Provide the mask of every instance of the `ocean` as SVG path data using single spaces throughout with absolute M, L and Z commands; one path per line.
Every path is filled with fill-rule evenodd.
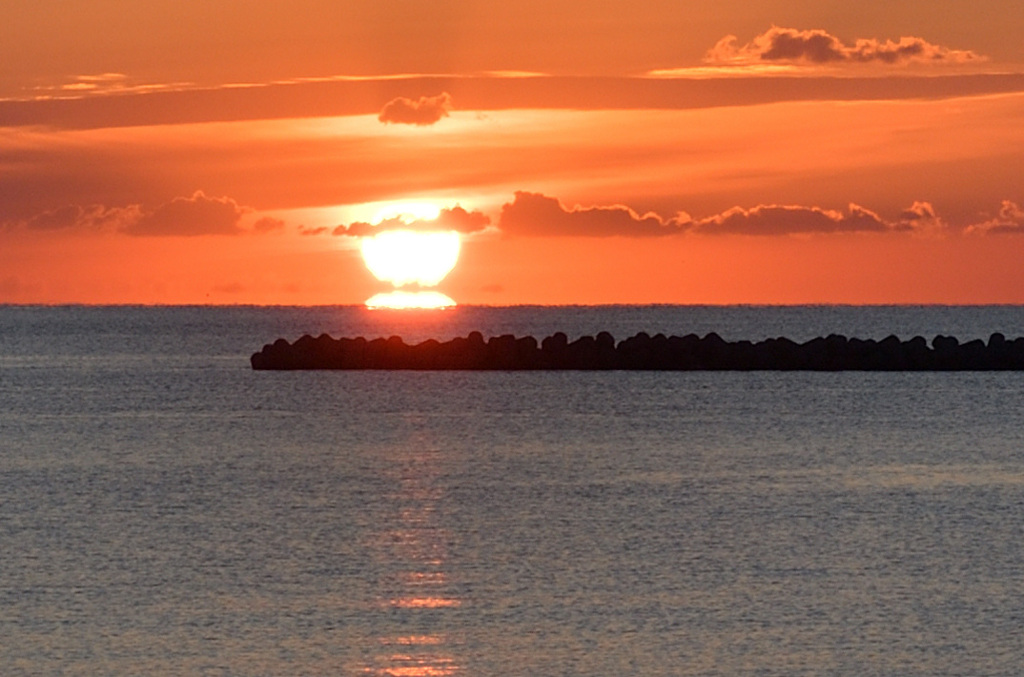
M 357 307 L 0 307 L 0 673 L 7 675 L 777 675 L 1018 675 L 1024 659 L 1024 376 L 1018 372 L 253 372 L 247 358 L 265 343 L 312 334 L 445 339 L 470 333 L 548 335 L 717 333 L 729 341 L 784 336 L 800 341 L 833 332 L 863 338 L 1024 336 L 1024 307 L 704 307 L 660 306 L 457 308 L 441 311 L 371 311 Z

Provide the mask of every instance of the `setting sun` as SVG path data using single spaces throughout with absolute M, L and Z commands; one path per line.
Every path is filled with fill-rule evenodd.
M 372 237 L 364 238 L 361 243 L 361 252 L 367 267 L 378 280 L 390 282 L 395 288 L 414 284 L 423 287 L 435 286 L 454 268 L 460 252 L 460 237 L 455 231 L 435 232 L 421 232 L 402 230 L 380 232 Z
M 1022 675 L 1024 464 L 1024 0 L 519 1 L 245 0 L 0 0 L 0 517 L 3 527 L 1 677 L 7 674 L 346 674 L 370 677 L 737 674 Z

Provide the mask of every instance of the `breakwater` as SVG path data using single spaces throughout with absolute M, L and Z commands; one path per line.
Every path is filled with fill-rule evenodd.
M 368 370 L 679 370 L 948 371 L 1024 370 L 1024 337 L 1011 340 L 996 332 L 986 341 L 977 339 L 962 343 L 954 337 L 938 335 L 930 342 L 919 336 L 904 341 L 894 335 L 881 340 L 850 338 L 834 334 L 799 343 L 783 337 L 757 341 L 726 341 L 716 334 L 675 336 L 638 334 L 618 342 L 606 332 L 569 341 L 565 333 L 556 333 L 539 341 L 531 336 L 502 335 L 485 340 L 480 332 L 442 342 L 431 339 L 410 346 L 399 337 L 368 339 L 305 335 L 291 343 L 281 338 L 250 356 L 253 370 Z

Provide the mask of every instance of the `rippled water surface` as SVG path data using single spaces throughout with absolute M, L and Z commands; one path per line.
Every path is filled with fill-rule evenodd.
M 508 333 L 703 333 L 714 330 L 731 339 L 784 335 L 802 339 L 833 331 L 864 337 L 1024 335 L 1024 310 L 1017 308 L 744 308 L 464 309 L 441 315 L 371 315 L 359 309 L 171 308 L 8 308 L 0 308 L 0 672 L 4 674 L 363 675 L 1015 675 L 1024 659 L 1024 414 L 1024 376 L 1014 373 L 664 373 L 252 372 L 246 358 L 265 341 L 307 333 L 437 336 Z

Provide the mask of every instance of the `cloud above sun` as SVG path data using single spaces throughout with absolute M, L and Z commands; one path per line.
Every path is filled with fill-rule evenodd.
M 512 237 L 650 238 L 687 234 L 709 236 L 729 235 L 754 236 L 821 235 L 848 233 L 910 233 L 923 236 L 970 235 L 1024 235 L 1024 210 L 1015 201 L 1005 200 L 994 214 L 978 216 L 975 222 L 955 227 L 945 221 L 930 202 L 916 201 L 888 220 L 872 210 L 852 202 L 842 210 L 811 205 L 760 204 L 747 208 L 738 206 L 698 219 L 681 210 L 671 217 L 652 212 L 640 213 L 627 205 L 618 204 L 566 207 L 559 199 L 539 193 L 518 190 L 511 201 L 503 204 L 495 221 L 481 210 L 468 210 L 459 205 L 439 209 L 437 218 L 388 217 L 376 223 L 357 221 L 332 228 L 297 226 L 299 236 L 333 235 L 361 238 L 395 230 L 427 232 L 452 231 L 465 235 L 492 229 Z M 19 227 L 38 232 L 54 232 L 74 229 L 137 236 L 191 237 L 209 235 L 268 234 L 286 232 L 286 222 L 264 215 L 245 227 L 243 219 L 257 210 L 240 205 L 230 197 L 210 197 L 198 190 L 189 197 L 177 197 L 154 208 L 132 205 L 117 207 L 71 205 L 41 213 L 19 223 L 6 222 L 4 228 Z
M 845 211 L 812 206 L 790 205 L 760 205 L 750 208 L 734 207 L 721 213 L 696 220 L 683 211 L 670 218 L 651 212 L 642 215 L 624 205 L 596 206 L 566 208 L 555 198 L 538 193 L 516 192 L 514 201 L 503 206 L 498 226 L 505 234 L 527 236 L 599 237 L 654 237 L 690 233 L 712 235 L 755 235 L 759 236 L 867 232 L 912 232 L 924 234 L 940 234 L 947 228 L 929 202 L 915 202 L 895 219 L 887 220 L 871 210 L 851 203 Z
M 498 227 L 507 234 L 534 236 L 573 236 L 596 237 L 622 236 L 639 237 L 670 235 L 685 231 L 689 216 L 683 215 L 678 218 L 667 219 L 652 213 L 642 215 L 623 205 L 566 208 L 555 198 L 536 193 L 516 191 L 513 202 L 503 205 Z
M 376 224 L 358 221 L 347 225 L 340 225 L 333 229 L 332 235 L 339 236 L 364 237 L 391 230 L 433 231 L 444 230 L 466 234 L 483 231 L 490 223 L 491 219 L 480 211 L 469 211 L 457 205 L 450 208 L 442 208 L 436 219 L 420 219 L 408 220 L 399 216 L 386 219 Z
M 942 65 L 977 63 L 985 60 L 984 56 L 970 50 L 959 50 L 932 43 L 920 37 L 901 37 L 898 41 L 863 38 L 855 40 L 853 44 L 844 43 L 841 39 L 821 29 L 803 30 L 774 26 L 741 46 L 738 36 L 729 35 L 722 38 L 705 56 L 705 62 L 712 65 L 750 66 L 771 63 L 811 64 L 875 64 L 896 65 L 919 64 Z
M 404 97 L 397 97 L 388 102 L 379 113 L 378 120 L 383 123 L 404 124 L 423 126 L 428 126 L 439 122 L 442 118 L 447 117 L 452 109 L 452 100 L 450 94 L 444 92 L 435 96 L 422 96 L 415 100 Z

